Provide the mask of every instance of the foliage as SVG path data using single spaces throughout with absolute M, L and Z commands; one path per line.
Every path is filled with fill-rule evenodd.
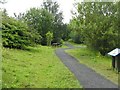
M 68 25 L 67 24 L 63 24 L 62 27 L 63 31 L 62 34 L 62 38 L 65 42 L 66 41 L 70 38 L 69 33 L 70 35 L 70 30 L 68 29 Z
M 69 36 L 69 32 L 67 28 L 67 26 L 65 23 L 64 25 L 62 21 L 63 19 L 62 13 L 63 12 L 59 11 L 59 4 L 56 2 L 51 1 L 53 0 L 47 0 L 43 2 L 42 7 L 43 8 L 32 8 L 29 10 L 24 14 L 20 14 L 17 18 L 17 19 L 21 19 L 22 16 L 22 20 L 23 18 L 25 22 L 26 21 L 30 29 L 33 29 L 30 31 L 33 31 L 37 33 L 42 37 L 41 42 L 42 45 L 47 45 L 47 41 L 46 34 L 50 31 L 52 34 L 53 32 L 53 38 L 52 42 L 55 42 L 60 43 L 61 41 L 61 39 L 67 40 Z
M 46 43 L 46 34 L 47 32 L 53 30 L 51 29 L 52 25 L 52 20 L 53 18 L 51 14 L 49 13 L 44 9 L 31 8 L 30 10 L 26 12 L 26 13 L 23 17 L 24 19 L 27 23 L 29 27 L 29 28 L 33 29 L 31 31 L 35 32 L 33 33 L 38 33 L 37 36 L 38 37 L 42 37 L 41 41 L 38 41 L 36 42 L 40 44 L 41 42 L 44 46 Z
M 73 42 L 78 43 L 78 44 L 83 43 L 83 36 L 85 35 L 82 35 L 82 29 L 79 21 L 75 18 L 74 18 L 70 21 L 70 25 L 69 23 L 68 28 L 69 28 L 71 32 L 70 31 L 70 36 L 73 41 Z
M 32 28 L 42 36 L 42 39 L 41 44 L 43 45 L 47 45 L 46 33 L 49 31 L 53 33 L 53 41 L 57 42 L 61 42 L 60 41 L 62 37 L 63 32 L 62 19 L 62 13 L 59 13 L 58 15 L 58 7 L 55 5 L 59 5 L 57 3 L 51 2 L 48 1 L 48 2 L 46 2 L 46 4 L 44 3 L 43 2 L 43 7 L 42 9 L 36 8 L 32 8 L 28 11 L 26 13 L 23 17 L 28 24 L 28 26 Z M 48 7 L 46 6 L 47 4 L 48 3 L 50 3 L 50 5 Z M 48 8 L 50 8 L 51 6 L 55 8 L 49 9 Z M 55 12 L 52 12 L 53 11 Z
M 17 19 L 17 20 L 11 17 L 9 17 L 5 9 L 4 11 L 3 9 L 2 14 L 2 42 L 4 47 L 14 48 L 23 49 L 27 46 L 35 45 L 36 42 L 40 42 L 41 40 L 41 36 L 37 34 L 39 33 L 35 32 L 33 32 L 35 31 L 31 29 L 33 28 L 28 27 L 28 25 L 23 21 L 25 20 L 21 20 Z
M 52 42 L 62 43 L 61 40 L 62 39 L 67 40 L 68 38 L 68 32 L 67 25 L 65 24 L 63 24 L 62 19 L 63 19 L 62 12 L 59 11 L 59 6 L 57 2 L 53 2 L 52 0 L 46 0 L 46 2 L 43 2 L 43 4 L 42 8 L 32 8 L 25 13 L 21 13 L 18 15 L 17 16 L 14 12 L 14 19 L 8 16 L 7 15 L 6 10 L 2 11 L 4 12 L 3 19 L 3 46 L 13 48 L 24 48 L 26 46 L 37 44 L 47 45 L 47 41 L 46 34 L 49 32 L 53 33 L 53 37 Z M 18 33 L 22 33 L 22 35 L 16 34 Z M 6 25 L 7 24 L 9 25 Z
M 103 55 L 104 55 L 108 52 L 115 48 L 120 47 L 120 45 L 118 41 L 120 37 L 118 37 L 118 33 L 119 29 L 118 30 L 116 21 L 118 17 L 117 15 L 118 13 L 117 9 L 118 7 L 117 3 L 109 2 L 88 2 L 86 3 L 80 3 L 79 2 L 77 12 L 78 10 L 78 16 L 70 22 L 70 27 L 72 34 L 73 32 L 72 36 L 77 38 L 79 39 L 75 41 L 78 43 L 79 41 L 83 42 L 89 47 L 93 49 L 97 50 Z M 81 38 L 78 38 L 78 34 L 79 36 Z
M 49 31 L 46 35 L 47 41 L 47 45 L 50 46 L 51 44 L 51 42 L 53 38 L 53 33 L 52 33 Z
M 63 12 L 59 11 L 59 4 L 57 2 L 53 2 L 53 0 L 45 0 L 43 3 L 43 8 L 45 9 L 50 13 L 51 13 L 54 18 L 53 20 L 52 27 L 53 25 L 52 31 L 53 29 L 53 41 L 51 42 L 56 42 L 60 43 L 61 40 L 64 32 L 66 31 L 63 31 L 67 28 L 65 27 L 64 26 L 64 25 L 62 21 L 63 19 L 62 13 Z
M 24 47 L 29 45 L 30 43 L 30 32 L 29 34 L 27 25 L 21 22 L 7 16 L 3 16 L 2 23 L 2 38 L 3 46 L 5 47 L 16 48 L 20 48 L 18 49 L 24 48 Z

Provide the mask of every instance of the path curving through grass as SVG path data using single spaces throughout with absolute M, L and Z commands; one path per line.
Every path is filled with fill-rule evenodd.
M 80 62 L 73 57 L 66 53 L 65 54 L 65 50 L 72 49 L 75 47 L 67 43 L 66 45 L 70 48 L 64 49 L 60 48 L 55 51 L 56 54 L 68 69 L 72 72 L 73 72 L 76 77 L 81 85 L 84 87 L 82 88 L 118 88 L 118 87 L 117 85 L 113 83 L 109 80 L 97 73 L 95 71 L 88 67 L 83 64 L 79 63 Z

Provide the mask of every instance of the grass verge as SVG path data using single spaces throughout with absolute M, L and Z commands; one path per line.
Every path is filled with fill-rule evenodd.
M 118 75 L 116 71 L 113 71 L 112 67 L 111 66 L 111 62 L 112 62 L 110 57 L 104 56 L 102 56 L 97 52 L 90 50 L 86 47 L 82 47 L 83 45 L 80 47 L 82 48 L 78 48 L 70 50 L 66 50 L 67 53 L 73 56 L 78 60 L 79 60 L 79 62 L 86 65 L 94 70 L 98 73 L 102 75 L 113 82 L 117 84 L 118 84 Z
M 25 50 L 9 49 L 3 48 L 2 51 L 2 87 L 5 88 L 78 88 L 82 87 L 79 85 L 79 83 L 72 73 L 68 70 L 56 56 L 54 52 L 54 49 L 50 47 L 43 46 L 40 46 L 36 47 L 29 47 L 29 50 Z

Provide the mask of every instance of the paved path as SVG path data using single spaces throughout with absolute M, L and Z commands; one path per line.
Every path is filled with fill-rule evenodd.
M 83 87 L 84 88 L 116 88 L 115 90 L 117 90 L 117 86 L 118 85 L 116 85 L 107 79 L 102 76 L 91 69 L 84 65 L 79 63 L 79 61 L 78 61 L 73 57 L 67 54 L 67 52 L 66 54 L 64 50 L 75 48 L 69 44 L 65 44 L 70 48 L 64 49 L 60 48 L 55 51 L 56 54 L 60 59 L 68 68 L 71 72 L 73 72 L 76 77 L 80 83 Z

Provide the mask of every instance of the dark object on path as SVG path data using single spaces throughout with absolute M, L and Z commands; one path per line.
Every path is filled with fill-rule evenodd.
M 112 65 L 113 69 L 116 69 L 119 73 L 120 71 L 120 49 L 118 48 L 115 49 L 108 53 L 108 55 L 111 55 L 112 57 Z
M 52 46 L 58 47 L 56 46 L 60 47 L 63 45 L 59 43 L 52 43 Z

